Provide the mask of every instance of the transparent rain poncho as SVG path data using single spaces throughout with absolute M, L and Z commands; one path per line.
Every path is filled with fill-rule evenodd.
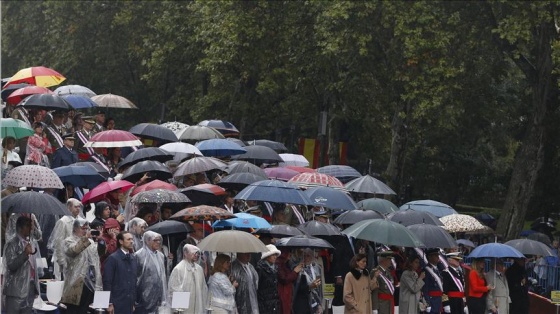
M 154 240 L 162 239 L 161 235 L 152 231 L 146 231 L 143 236 L 144 247 L 137 251 L 135 254 L 138 264 L 137 289 L 137 298 L 138 308 L 142 308 L 142 312 L 151 313 L 157 313 L 160 306 L 167 307 L 166 299 L 167 293 L 167 282 L 164 263 L 164 255 L 159 251 L 154 251 L 149 248 Z
M 27 214 L 32 220 L 32 228 L 30 236 L 30 241 L 33 247 L 33 250 L 37 252 L 33 255 L 35 259 L 41 259 L 41 254 L 39 249 L 39 245 L 38 241 L 42 240 L 42 232 L 40 226 L 36 217 L 34 214 Z M 18 213 L 14 213 L 10 215 L 7 225 L 5 234 L 6 238 L 6 243 L 14 237 L 16 236 L 16 222 L 19 217 L 24 214 Z M 39 278 L 43 276 L 44 272 L 43 268 L 38 268 L 37 270 Z M 3 268 L 4 274 L 6 271 L 6 265 L 5 260 L 3 264 Z
M 130 232 L 133 236 L 134 246 L 134 251 L 138 251 L 142 248 L 144 243 L 142 234 L 136 234 L 135 227 L 138 226 L 144 225 L 146 227 L 148 226 L 146 222 L 141 218 L 136 217 L 132 219 L 126 224 L 126 226 L 125 230 Z
M 66 239 L 72 235 L 72 226 L 75 218 L 71 216 L 64 216 L 57 221 L 53 230 L 48 240 L 47 248 L 52 254 L 52 260 L 54 267 L 54 276 L 59 280 L 61 279 L 60 272 L 61 274 L 60 266 L 66 267 L 66 258 L 64 244 Z
M 206 306 L 206 299 L 208 290 L 205 279 L 204 272 L 201 266 L 196 263 L 192 263 L 185 259 L 182 259 L 173 270 L 169 279 L 169 293 L 170 301 L 174 291 L 175 292 L 190 292 L 189 309 L 185 312 L 191 314 L 204 313 Z M 201 252 L 195 245 L 186 244 L 183 249 L 183 255 L 188 253 Z

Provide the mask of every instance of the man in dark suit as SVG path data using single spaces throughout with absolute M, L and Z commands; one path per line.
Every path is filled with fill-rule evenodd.
M 63 142 L 64 145 L 56 150 L 54 154 L 51 166 L 54 169 L 63 166 L 67 166 L 72 164 L 78 162 L 78 157 L 77 152 L 73 149 L 75 141 L 73 134 L 67 133 L 62 136 Z
M 442 272 L 444 294 L 448 297 L 447 301 L 443 302 L 444 312 L 454 314 L 463 314 L 465 306 L 465 288 L 464 273 L 460 263 L 462 259 L 459 252 L 453 252 L 446 255 L 449 267 Z
M 129 314 L 133 313 L 136 295 L 136 286 L 137 262 L 135 257 L 131 253 L 133 249 L 133 237 L 131 233 L 125 231 L 117 234 L 117 243 L 118 249 L 108 257 L 104 265 L 103 282 L 103 287 L 104 291 L 111 291 L 108 313 Z
M 440 313 L 442 306 L 443 286 L 443 282 L 441 272 L 438 266 L 440 250 L 437 248 L 426 250 L 427 260 L 428 258 L 428 263 L 424 269 L 426 276 L 424 280 L 424 285 L 422 289 L 423 294 L 428 304 L 428 308 L 427 313 Z

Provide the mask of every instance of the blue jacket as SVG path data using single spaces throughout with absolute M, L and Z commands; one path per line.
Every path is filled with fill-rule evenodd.
M 78 156 L 76 151 L 74 150 L 70 151 L 69 149 L 64 146 L 56 150 L 53 156 L 52 165 L 51 163 L 51 168 L 57 168 L 63 166 L 67 166 L 72 164 L 78 162 Z
M 105 262 L 103 276 L 103 291 L 111 291 L 110 300 L 114 307 L 116 313 L 131 314 L 136 298 L 136 282 L 137 268 L 138 266 L 136 258 L 133 254 L 128 254 L 129 258 L 127 259 L 123 251 L 120 248 L 110 255 Z
M 424 285 L 422 289 L 423 294 L 426 301 L 431 309 L 431 313 L 440 313 L 442 306 L 442 299 L 441 295 L 443 291 L 439 283 L 443 285 L 442 276 L 442 271 L 437 268 L 439 267 L 434 267 L 429 263 L 424 269 L 426 276 L 424 280 Z M 438 277 L 437 279 L 431 274 L 433 274 Z M 431 271 L 428 270 L 429 267 Z

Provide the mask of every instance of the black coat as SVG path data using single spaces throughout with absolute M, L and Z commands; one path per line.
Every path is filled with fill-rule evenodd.
M 465 291 L 465 283 L 464 279 L 463 272 L 459 273 L 450 266 L 447 270 L 442 272 L 443 285 L 444 289 L 444 293 L 447 294 L 450 292 L 456 292 L 460 291 L 460 289 L 455 281 L 451 276 L 458 280 L 462 286 L 464 293 Z M 449 305 L 451 309 L 451 314 L 463 314 L 465 305 L 462 298 L 454 297 L 450 297 L 447 301 L 443 302 L 443 306 Z
M 78 162 L 78 156 L 76 151 L 74 150 L 70 151 L 69 149 L 65 147 L 61 147 L 55 151 L 52 161 L 51 168 L 57 168 L 63 166 L 67 166 L 75 163 Z
M 135 302 L 136 294 L 137 262 L 136 258 L 133 254 L 129 254 L 128 259 L 120 248 L 109 256 L 105 262 L 103 276 L 103 291 L 111 291 L 110 297 L 110 301 L 113 305 L 115 310 L 114 313 L 131 314 Z
M 265 260 L 260 260 L 257 264 L 256 269 L 258 276 L 259 280 L 257 294 L 259 306 L 259 313 L 269 313 L 271 314 L 280 313 L 279 297 L 278 290 L 278 274 L 276 269 L 270 268 Z
M 520 266 L 515 262 L 512 266 L 507 269 L 505 273 L 507 280 L 510 293 L 511 302 L 510 309 L 510 313 L 514 314 L 517 313 L 521 314 L 525 314 L 529 313 L 529 298 L 528 291 L 529 285 L 526 274 L 526 271 L 524 267 Z M 525 280 L 524 284 L 522 286 L 522 280 Z

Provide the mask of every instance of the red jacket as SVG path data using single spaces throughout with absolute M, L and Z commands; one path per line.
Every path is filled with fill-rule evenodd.
M 293 293 L 294 284 L 297 279 L 298 275 L 295 271 L 291 270 L 288 264 L 288 261 L 283 253 L 277 258 L 276 263 L 278 270 L 278 292 L 281 305 L 281 314 L 290 314 L 291 312 Z
M 483 296 L 484 293 L 488 292 L 488 290 L 485 278 L 480 278 L 477 272 L 474 269 L 470 271 L 469 276 L 469 285 L 468 296 L 471 297 L 475 297 L 479 298 Z

